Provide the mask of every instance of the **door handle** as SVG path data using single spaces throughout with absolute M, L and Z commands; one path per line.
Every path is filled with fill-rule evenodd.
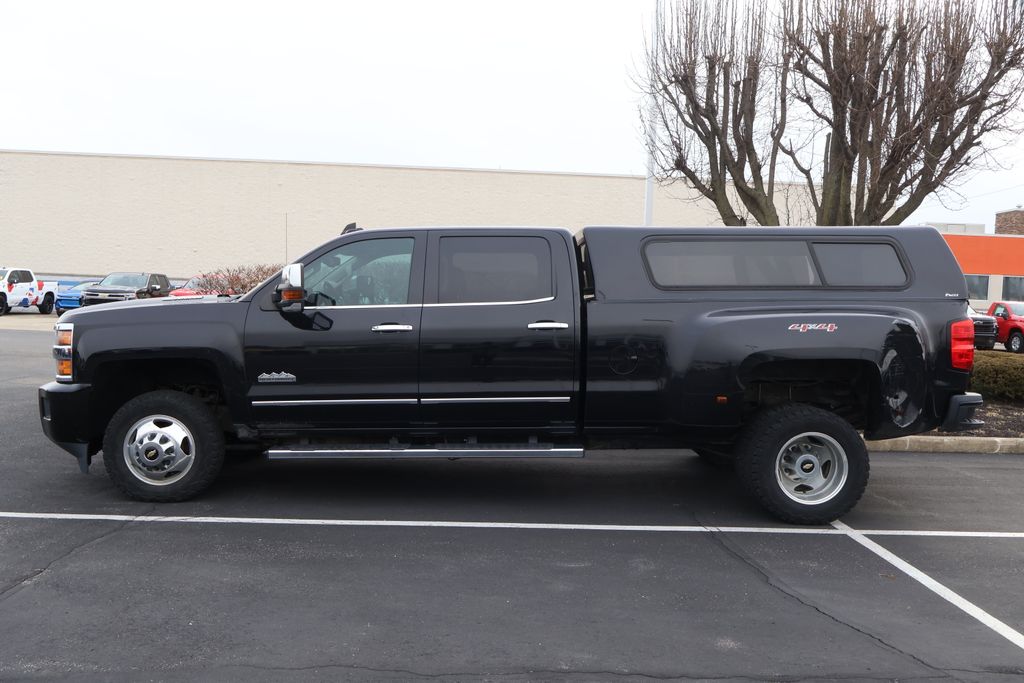
M 379 333 L 400 332 L 404 332 L 414 330 L 412 325 L 403 324 L 385 323 L 372 326 L 370 331 Z
M 555 330 L 568 329 L 569 324 L 564 322 L 544 321 L 537 321 L 527 325 L 528 329 L 535 330 Z

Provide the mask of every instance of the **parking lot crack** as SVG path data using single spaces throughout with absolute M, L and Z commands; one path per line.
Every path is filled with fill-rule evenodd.
M 768 586 L 785 596 L 814 611 L 842 626 L 850 629 L 874 641 L 886 649 L 910 659 L 928 670 L 940 676 L 949 677 L 949 673 L 928 663 L 912 653 L 905 651 L 876 635 L 842 619 L 800 595 L 798 592 L 747 555 L 738 547 L 734 546 L 728 539 L 726 534 L 716 532 L 708 535 L 726 552 L 747 566 L 763 579 Z
M 129 519 L 118 523 L 115 527 L 104 532 L 75 544 L 40 568 L 35 569 L 16 579 L 8 585 L 0 589 L 0 602 L 3 602 L 34 582 L 39 577 L 47 572 L 55 565 L 81 550 L 98 543 L 122 530 L 133 521 Z

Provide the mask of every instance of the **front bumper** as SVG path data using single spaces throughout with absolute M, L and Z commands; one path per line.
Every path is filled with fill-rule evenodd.
M 39 388 L 38 394 L 40 417 L 43 432 L 53 442 L 76 457 L 83 472 L 87 471 L 92 455 L 100 449 L 92 437 L 90 405 L 92 389 L 90 384 L 70 384 L 51 382 Z
M 997 338 L 995 333 L 987 334 L 980 334 L 976 333 L 975 338 L 975 346 L 979 349 L 992 349 L 996 342 Z
M 950 399 L 946 414 L 940 429 L 949 432 L 971 430 L 982 426 L 984 422 L 973 417 L 975 411 L 983 406 L 983 400 L 980 394 L 972 392 L 953 395 Z
M 71 299 L 63 299 L 58 297 L 54 305 L 59 309 L 64 310 L 69 310 L 79 308 L 81 305 L 81 300 L 77 298 Z

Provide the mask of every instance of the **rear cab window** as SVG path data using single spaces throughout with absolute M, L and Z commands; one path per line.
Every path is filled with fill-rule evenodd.
M 542 237 L 526 236 L 446 236 L 439 239 L 438 304 L 482 303 L 516 303 L 536 301 L 553 298 L 552 256 L 549 242 Z

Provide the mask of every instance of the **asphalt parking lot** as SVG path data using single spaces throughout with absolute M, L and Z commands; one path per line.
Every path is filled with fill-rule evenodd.
M 85 680 L 416 680 L 594 680 L 705 679 L 748 680 L 904 679 L 1021 680 L 1024 663 L 1024 456 L 876 455 L 870 485 L 858 508 L 835 528 L 797 529 L 778 524 L 742 495 L 731 476 L 703 467 L 689 451 L 591 453 L 583 461 L 474 462 L 270 463 L 253 456 L 231 459 L 218 484 L 198 501 L 162 506 L 129 502 L 117 496 L 97 458 L 88 477 L 39 431 L 34 389 L 51 375 L 51 333 L 10 329 L 25 313 L 0 321 L 0 679 Z

